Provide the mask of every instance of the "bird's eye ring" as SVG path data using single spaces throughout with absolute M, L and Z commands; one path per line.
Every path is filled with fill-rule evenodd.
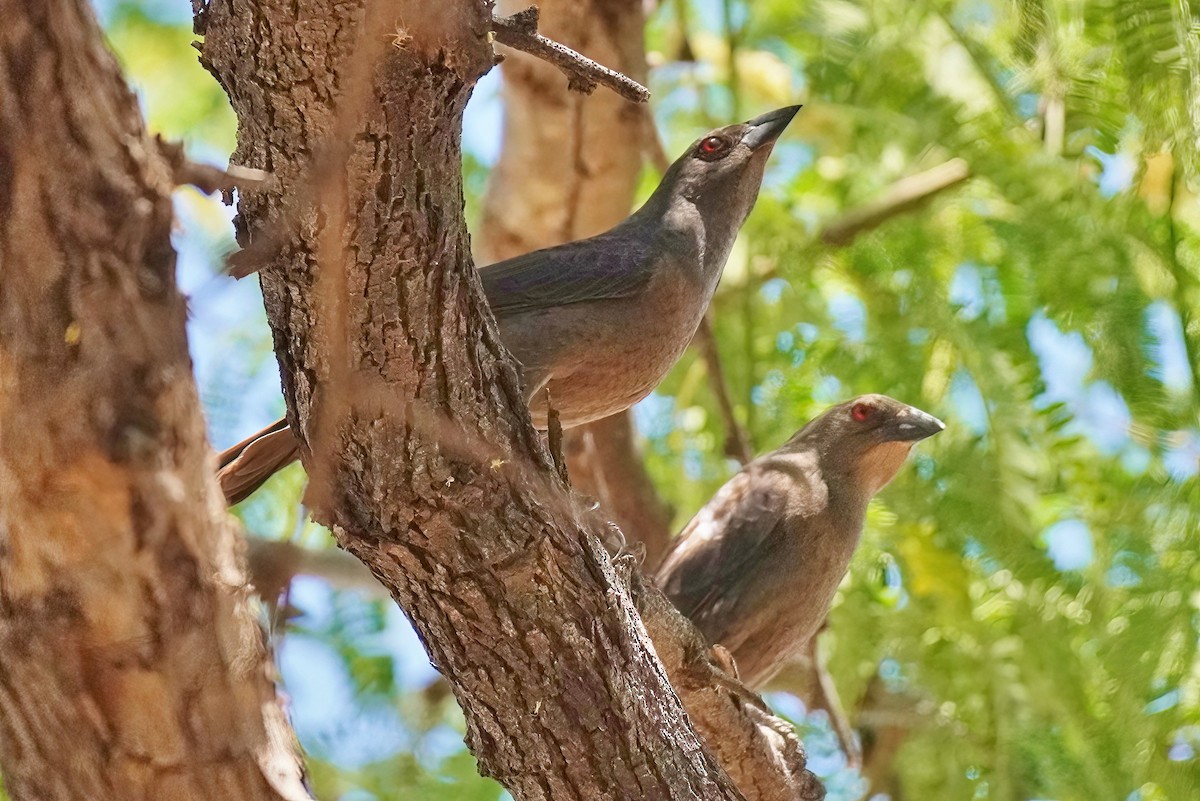
M 727 148 L 727 142 L 722 137 L 716 136 L 709 136 L 702 140 L 699 145 L 700 152 L 705 155 L 715 155 L 720 153 Z
M 871 405 L 864 403 L 856 403 L 851 410 L 851 415 L 853 419 L 859 422 L 864 422 L 869 419 L 875 409 Z

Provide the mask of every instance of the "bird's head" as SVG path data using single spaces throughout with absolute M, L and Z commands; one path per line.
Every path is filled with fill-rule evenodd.
M 885 486 L 897 473 L 914 444 L 942 431 L 946 426 L 936 417 L 885 395 L 870 394 L 857 397 L 833 407 L 814 419 L 792 438 L 789 444 L 816 451 L 823 474 L 844 476 L 868 499 Z
M 714 129 L 695 141 L 669 168 L 656 192 L 665 201 L 676 198 L 683 199 L 695 205 L 706 218 L 711 213 L 729 221 L 736 232 L 755 202 L 761 183 L 766 162 L 777 139 L 800 109 L 798 105 L 777 109 L 745 122 Z

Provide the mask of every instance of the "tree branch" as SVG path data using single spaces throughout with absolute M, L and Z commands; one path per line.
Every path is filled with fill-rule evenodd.
M 675 799 L 743 797 L 709 750 L 737 740 L 730 731 L 694 729 L 649 642 L 629 593 L 630 557 L 623 557 L 618 572 L 598 543 L 607 537 L 608 521 L 574 503 L 554 475 L 549 456 L 531 428 L 512 365 L 505 357 L 470 263 L 461 213 L 460 115 L 473 80 L 491 61 L 477 36 L 479 5 L 466 2 L 441 8 L 422 29 L 420 0 L 397 10 L 408 24 L 405 47 L 381 47 L 393 10 L 375 12 L 339 54 L 316 27 L 296 25 L 294 0 L 260 0 L 254 15 L 211 4 L 206 21 L 205 55 L 228 88 L 240 122 L 238 162 L 269 157 L 281 187 L 240 197 L 240 236 L 278 220 L 292 193 L 309 185 L 310 154 L 331 154 L 320 166 L 326 182 L 310 198 L 320 209 L 293 202 L 295 223 L 278 237 L 285 243 L 261 277 L 289 401 L 314 491 L 309 499 L 317 517 L 330 523 L 341 545 L 368 565 L 405 610 L 462 705 L 481 771 L 500 779 L 518 799 L 625 797 Z M 301 95 L 253 93 L 285 65 L 292 51 L 260 38 L 279 29 L 309 32 L 300 45 L 332 74 L 316 71 L 313 82 L 345 87 L 335 103 Z M 815 778 L 804 772 L 797 740 L 776 736 L 761 747 L 753 781 L 790 789 L 789 799 L 813 797 Z M 389 213 L 378 215 L 379 186 L 389 186 Z M 333 142 L 307 139 L 315 131 L 331 132 Z M 306 124 L 280 129 L 280 121 L 299 118 Z M 351 24 L 344 17 L 325 21 L 334 28 Z M 729 767 L 741 776 L 751 762 Z
M 236 188 L 241 189 L 261 186 L 270 179 L 270 174 L 264 171 L 231 164 L 225 169 L 192 161 L 187 158 L 183 145 L 176 142 L 168 142 L 157 134 L 155 140 L 161 154 L 171 169 L 176 185 L 193 185 L 205 194 L 211 194 L 218 191 L 229 192 Z
M 879 198 L 848 212 L 826 225 L 820 234 L 820 238 L 826 245 L 839 246 L 849 245 L 860 233 L 876 228 L 889 219 L 915 208 L 940 193 L 970 178 L 970 168 L 963 159 L 953 158 L 945 163 L 895 182 Z
M 496 41 L 511 48 L 530 54 L 555 66 L 567 76 L 570 89 L 589 95 L 598 84 L 603 85 L 630 101 L 643 104 L 649 100 L 650 92 L 642 85 L 622 74 L 597 63 L 573 50 L 537 33 L 539 14 L 538 6 L 531 6 L 509 17 L 493 17 L 492 24 Z
M 901 748 L 921 722 L 920 698 L 888 690 L 877 672 L 870 680 L 859 706 L 857 715 L 863 735 L 862 773 L 869 783 L 868 797 L 884 794 L 898 801 L 902 798 L 902 789 L 894 764 Z
M 695 726 L 748 801 L 822 801 L 826 791 L 814 774 L 807 770 L 805 749 L 791 724 L 775 716 L 762 699 L 739 682 L 715 656 L 701 634 L 658 589 L 635 572 L 631 576 L 633 593 L 658 655 Z
M 272 601 L 278 598 L 296 576 L 307 575 L 322 579 L 335 589 L 350 589 L 366 591 L 374 595 L 386 595 L 384 588 L 358 559 L 336 548 L 309 548 L 287 541 L 248 536 L 247 540 L 248 548 L 248 565 L 252 583 L 263 600 Z
M 745 465 L 754 458 L 752 447 L 747 433 L 737 420 L 709 314 L 702 319 L 697 334 L 696 341 L 705 360 L 710 383 L 716 399 L 726 430 L 725 453 Z
M 617 567 L 632 584 L 634 598 L 661 661 L 695 725 L 744 796 L 752 801 L 818 801 L 825 794 L 816 778 L 807 770 L 805 752 L 791 725 L 773 715 L 761 697 L 742 686 L 713 655 L 699 632 L 654 586 L 648 583 L 627 555 L 617 559 Z M 250 538 L 250 562 L 255 582 L 266 600 L 276 598 L 292 577 L 302 574 L 320 577 L 339 588 L 361 590 L 376 596 L 385 594 L 383 588 L 357 559 L 335 549 L 311 550 L 287 542 Z
M 759 696 L 747 690 L 714 659 L 702 636 L 654 586 L 647 584 L 633 565 L 625 562 L 634 597 L 660 659 L 695 725 L 745 797 L 757 801 L 792 801 L 821 798 L 824 792 L 806 767 L 805 752 L 792 727 L 773 715 Z M 317 576 L 340 588 L 361 590 L 377 596 L 385 594 L 382 587 L 357 559 L 335 549 L 311 550 L 286 542 L 250 538 L 250 563 L 256 584 L 265 598 L 276 598 L 290 579 L 301 574 Z

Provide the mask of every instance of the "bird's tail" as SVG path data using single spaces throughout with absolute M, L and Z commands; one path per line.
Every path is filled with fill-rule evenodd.
M 284 417 L 276 422 L 220 453 L 218 457 L 218 478 L 228 505 L 236 504 L 253 493 L 275 473 L 299 457 L 298 443 Z

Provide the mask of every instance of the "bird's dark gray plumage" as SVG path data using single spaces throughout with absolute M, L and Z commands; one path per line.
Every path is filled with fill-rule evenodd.
M 720 644 L 731 653 L 742 681 L 753 688 L 766 682 L 815 635 L 822 623 L 858 543 L 869 500 L 895 476 L 914 443 L 943 430 L 943 424 L 931 415 L 882 395 L 865 395 L 833 407 L 814 419 L 778 449 L 751 462 L 721 488 L 682 531 L 658 571 L 656 582 L 683 614 L 693 621 L 711 644 Z
M 564 429 L 622 412 L 647 395 L 660 382 L 690 342 L 711 299 L 737 233 L 755 203 L 772 145 L 801 107 L 792 106 L 712 131 L 695 142 L 668 169 L 656 190 L 642 207 L 613 229 L 594 237 L 530 253 L 480 269 L 485 294 L 499 325 L 501 340 L 521 365 L 526 398 L 535 427 L 547 427 L 546 388 Z M 228 502 L 234 503 L 250 494 L 269 476 L 299 455 L 295 442 L 282 433 L 281 421 L 220 455 L 220 478 Z

